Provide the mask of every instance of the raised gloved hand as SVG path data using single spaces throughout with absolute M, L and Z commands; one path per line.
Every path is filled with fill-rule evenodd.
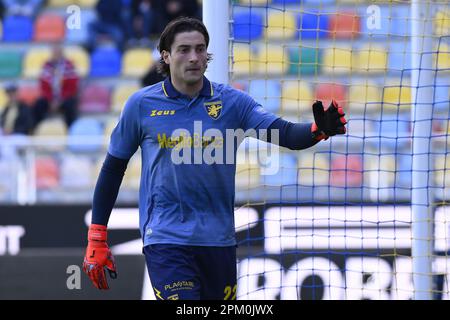
M 328 139 L 329 136 L 333 136 L 339 134 L 346 134 L 346 129 L 345 125 L 347 122 L 344 116 L 345 114 L 342 107 L 339 107 L 336 101 L 332 100 L 326 112 L 321 101 L 316 101 L 312 107 L 315 121 L 312 125 L 311 130 L 313 139 L 319 141 Z
M 92 224 L 89 229 L 88 234 L 88 244 L 83 263 L 83 271 L 88 275 L 95 287 L 99 289 L 109 289 L 105 273 L 105 266 L 108 271 L 111 278 L 115 279 L 117 276 L 116 268 L 113 256 L 106 242 L 107 238 L 107 229 L 105 225 Z

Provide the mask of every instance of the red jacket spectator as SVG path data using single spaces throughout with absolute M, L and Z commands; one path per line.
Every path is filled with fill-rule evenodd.
M 55 100 L 60 101 L 77 96 L 79 79 L 74 66 L 70 61 L 62 57 L 61 59 L 48 61 L 44 66 L 39 81 L 40 79 L 41 94 L 50 102 Z

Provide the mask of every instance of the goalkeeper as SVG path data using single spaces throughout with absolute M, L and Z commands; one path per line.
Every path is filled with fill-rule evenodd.
M 248 95 L 229 86 L 211 82 L 203 75 L 211 56 L 207 52 L 209 40 L 208 31 L 201 21 L 191 18 L 179 18 L 168 24 L 161 35 L 158 46 L 161 56 L 160 71 L 168 77 L 163 81 L 138 91 L 130 97 L 111 136 L 109 148 L 94 191 L 92 216 L 83 268 L 98 289 L 109 289 L 104 270 L 109 271 L 111 277 L 116 278 L 116 268 L 113 257 L 107 245 L 107 225 L 129 160 L 140 146 L 142 155 L 142 169 L 139 198 L 140 230 L 143 242 L 143 249 L 153 289 L 158 299 L 236 299 L 236 246 L 234 222 L 235 164 L 174 163 L 172 156 L 173 146 L 184 141 L 166 139 L 179 130 L 193 137 L 196 123 L 201 123 L 204 129 L 212 129 L 225 135 L 227 129 L 247 131 L 249 129 L 279 131 L 279 145 L 295 150 L 305 149 L 330 136 L 346 133 L 344 111 L 333 101 L 326 111 L 320 101 L 313 103 L 314 123 L 290 123 L 268 112 Z M 265 139 L 273 141 L 270 133 Z M 235 159 L 236 147 L 231 157 Z

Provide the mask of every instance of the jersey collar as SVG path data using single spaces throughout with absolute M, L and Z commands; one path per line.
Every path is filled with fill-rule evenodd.
M 162 88 L 164 93 L 166 97 L 175 98 L 181 96 L 181 93 L 177 91 L 171 82 L 170 77 L 167 77 L 162 83 Z M 201 95 L 207 97 L 212 97 L 214 93 L 213 89 L 212 84 L 204 75 L 203 78 L 203 86 L 199 93 L 199 95 Z

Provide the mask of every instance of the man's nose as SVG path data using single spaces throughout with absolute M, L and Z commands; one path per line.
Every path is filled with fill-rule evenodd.
M 189 56 L 189 61 L 194 62 L 198 61 L 198 54 L 194 51 L 196 50 L 192 50 Z

